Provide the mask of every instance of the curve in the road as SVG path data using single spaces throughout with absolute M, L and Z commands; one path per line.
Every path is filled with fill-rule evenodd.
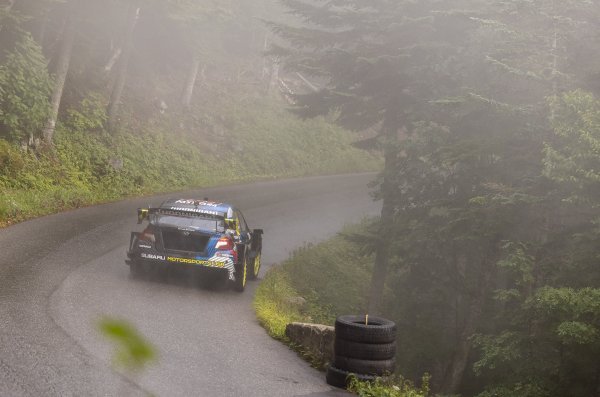
M 0 230 L 0 395 L 145 395 L 147 390 L 158 396 L 262 396 L 333 395 L 322 374 L 311 368 L 286 347 L 269 338 L 256 321 L 251 304 L 255 283 L 243 294 L 227 290 L 194 288 L 177 279 L 164 283 L 130 279 L 123 261 L 130 231 L 137 228 L 135 208 L 151 203 L 156 204 L 173 194 L 156 197 L 131 200 L 78 210 L 42 218 Z M 250 226 L 265 228 L 264 264 L 263 273 L 273 264 L 285 259 L 292 251 L 306 242 L 316 242 L 333 234 L 345 224 L 378 212 L 378 206 L 369 196 L 366 185 L 373 177 L 372 173 L 280 181 L 206 189 L 178 194 L 187 197 L 204 197 L 233 203 L 243 210 Z M 158 363 L 142 374 L 121 375 L 111 369 L 111 348 L 97 333 L 95 323 L 103 315 L 126 318 L 157 346 L 159 353 Z

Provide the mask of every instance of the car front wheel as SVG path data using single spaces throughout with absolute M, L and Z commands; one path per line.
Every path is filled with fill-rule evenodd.
M 254 257 L 251 260 L 252 263 L 251 270 L 249 273 L 249 278 L 252 280 L 256 280 L 258 277 L 261 265 L 261 253 L 259 250 Z

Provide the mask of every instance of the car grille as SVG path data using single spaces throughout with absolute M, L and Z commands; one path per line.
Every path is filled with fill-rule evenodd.
M 210 236 L 202 234 L 177 230 L 162 230 L 162 237 L 165 250 L 169 250 L 191 252 L 199 253 L 204 252 L 208 243 Z

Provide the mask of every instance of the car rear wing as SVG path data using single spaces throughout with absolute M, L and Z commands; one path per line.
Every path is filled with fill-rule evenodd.
M 181 216 L 198 217 L 219 220 L 225 219 L 225 214 L 218 211 L 200 208 L 180 208 L 137 208 L 138 224 L 141 224 L 144 220 L 148 219 L 150 215 L 158 214 L 161 215 L 170 215 Z

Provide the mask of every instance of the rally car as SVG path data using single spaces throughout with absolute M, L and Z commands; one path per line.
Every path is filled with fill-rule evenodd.
M 157 208 L 138 208 L 138 224 L 148 221 L 147 227 L 141 232 L 132 232 L 126 262 L 129 266 L 132 276 L 139 276 L 150 269 L 164 271 L 170 268 L 190 269 L 194 271 L 206 271 L 221 275 L 229 280 L 236 290 L 242 292 L 245 288 L 247 279 L 257 279 L 261 263 L 262 241 L 263 229 L 250 230 L 242 213 L 231 205 L 207 200 L 183 199 L 172 199 L 164 202 Z

